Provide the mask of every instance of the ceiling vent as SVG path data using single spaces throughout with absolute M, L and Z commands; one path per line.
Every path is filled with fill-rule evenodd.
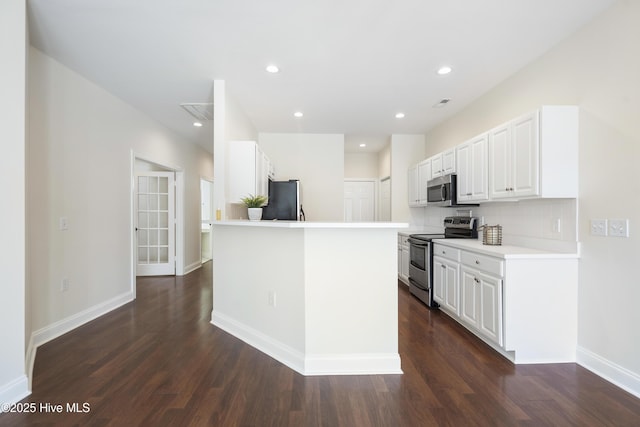
M 209 121 L 213 120 L 213 103 L 183 103 L 179 105 L 188 113 L 198 121 Z
M 449 101 L 450 103 L 450 99 L 446 98 L 444 98 L 437 103 L 433 105 L 433 108 L 441 108 L 445 106 Z

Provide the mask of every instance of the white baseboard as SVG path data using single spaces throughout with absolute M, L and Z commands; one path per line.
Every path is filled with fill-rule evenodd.
M 105 314 L 129 302 L 133 301 L 133 292 L 126 292 L 102 303 L 96 305 L 45 327 L 33 332 L 30 338 L 26 354 L 25 364 L 29 378 L 29 391 L 31 388 L 31 381 L 33 374 L 33 368 L 38 347 L 56 338 Z
M 186 275 L 202 267 L 202 263 L 201 261 L 197 261 L 187 266 L 185 266 L 185 270 L 183 274 L 184 275 Z
M 354 354 L 344 355 L 338 354 L 334 355 L 308 356 L 305 359 L 305 375 L 309 376 L 320 375 L 371 375 L 394 374 L 402 374 L 400 355 L 396 353 L 394 354 Z
M 273 358 L 299 373 L 306 376 L 323 375 L 362 375 L 385 374 L 402 374 L 399 353 L 389 354 L 327 354 L 306 356 L 301 352 L 231 318 L 213 310 L 211 323 Z
M 582 347 L 578 347 L 577 352 L 577 363 L 587 369 L 617 386 L 639 398 L 640 398 L 640 375 L 637 374 Z
M 28 380 L 26 375 L 22 375 L 17 378 L 0 387 L 0 404 L 12 404 L 21 400 L 30 394 L 30 390 L 28 386 Z M 0 413 L 4 412 L 4 405 L 0 405 Z

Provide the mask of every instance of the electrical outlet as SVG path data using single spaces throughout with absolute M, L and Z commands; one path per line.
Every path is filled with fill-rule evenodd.
M 276 307 L 276 295 L 275 291 L 269 291 L 268 296 L 268 305 L 272 307 Z
M 68 229 L 68 221 L 66 217 L 60 217 L 59 220 L 59 230 L 63 231 Z
M 552 221 L 552 231 L 556 233 L 560 233 L 561 231 L 561 219 L 559 218 L 554 218 Z
M 607 236 L 607 220 L 605 219 L 592 219 L 591 222 L 591 235 L 596 236 Z
M 60 287 L 60 291 L 63 292 L 64 292 L 68 291 L 69 287 L 69 279 L 67 278 L 63 278 L 61 281 Z
M 628 219 L 612 219 L 608 221 L 609 227 L 608 226 L 609 235 L 615 237 L 629 237 L 629 232 Z

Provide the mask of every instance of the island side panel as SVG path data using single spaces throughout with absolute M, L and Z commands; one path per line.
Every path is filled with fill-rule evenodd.
M 307 229 L 305 233 L 306 361 L 305 371 L 308 375 L 329 374 L 401 373 L 398 347 L 397 229 Z
M 304 264 L 303 249 L 304 229 L 213 225 L 213 302 L 212 323 L 299 372 L 303 371 L 303 356 L 305 339 L 304 316 Z

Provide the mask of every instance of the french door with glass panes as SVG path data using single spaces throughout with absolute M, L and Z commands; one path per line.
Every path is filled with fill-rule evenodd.
M 175 275 L 175 217 L 174 196 L 175 192 L 173 172 L 142 172 L 136 174 L 135 182 L 136 206 L 136 232 L 137 268 L 136 272 L 138 276 L 161 275 Z

